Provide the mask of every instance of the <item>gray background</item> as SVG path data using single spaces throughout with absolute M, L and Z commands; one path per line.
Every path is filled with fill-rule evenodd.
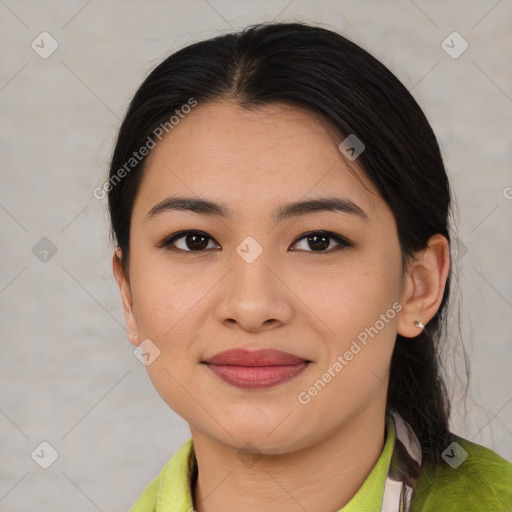
M 453 376 L 451 386 L 454 396 L 453 431 L 512 460 L 511 321 L 512 308 L 511 235 L 512 188 L 510 128 L 512 121 L 512 76 L 509 65 L 512 52 L 512 1 L 455 1 L 268 0 L 257 2 L 226 0 L 150 1 L 28 1 L 0 0 L 0 110 L 1 114 L 0 265 L 1 350 L 0 369 L 0 511 L 30 511 L 112 511 L 127 510 L 190 433 L 187 426 L 158 396 L 125 336 L 120 297 L 112 273 L 105 200 L 94 199 L 92 190 L 103 183 L 116 131 L 129 100 L 148 71 L 171 52 L 187 44 L 258 21 L 275 20 L 320 23 L 351 38 L 384 62 L 410 89 L 426 113 L 440 141 L 456 200 L 458 286 L 452 316 L 456 321 L 460 307 L 461 336 L 473 369 L 467 400 L 459 400 L 464 381 Z M 31 459 L 31 453 L 44 440 L 58 451 L 58 459 L 45 471 Z M 30 47 L 42 31 L 48 31 L 60 46 L 45 60 Z M 455 30 L 470 44 L 458 58 L 450 57 L 440 44 Z M 463 360 L 455 327 L 450 336 L 455 348 L 445 360 L 452 375 Z M 58 252 L 40 253 L 48 248 L 47 236 Z

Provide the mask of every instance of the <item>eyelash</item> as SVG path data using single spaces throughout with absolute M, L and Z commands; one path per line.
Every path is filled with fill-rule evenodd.
M 355 245 L 347 239 L 330 231 L 316 230 L 318 231 L 311 231 L 303 234 L 294 241 L 292 245 L 296 244 L 303 239 L 313 235 L 320 235 L 334 240 L 341 245 L 334 248 L 319 251 L 309 250 L 310 251 L 298 250 L 304 252 L 309 252 L 319 254 L 327 254 L 345 248 L 353 248 Z M 170 235 L 156 245 L 159 248 L 164 248 L 170 251 L 176 252 L 201 253 L 212 249 L 192 250 L 185 250 L 172 246 L 173 242 L 188 235 L 198 234 L 212 240 L 219 245 L 213 238 L 203 231 L 195 230 L 181 230 Z

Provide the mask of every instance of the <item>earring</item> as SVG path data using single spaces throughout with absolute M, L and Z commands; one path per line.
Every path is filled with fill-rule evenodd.
M 423 323 L 420 321 L 416 321 L 415 324 L 415 326 L 421 329 L 425 328 L 424 327 Z

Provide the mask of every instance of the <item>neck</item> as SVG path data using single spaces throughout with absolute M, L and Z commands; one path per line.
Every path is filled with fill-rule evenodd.
M 385 441 L 385 410 L 368 408 L 349 423 L 311 446 L 291 453 L 276 455 L 259 454 L 253 465 L 244 465 L 237 456 L 238 449 L 226 445 L 191 427 L 195 453 L 198 466 L 198 477 L 193 490 L 193 508 L 199 512 L 224 512 L 228 510 L 249 512 L 265 510 L 279 510 L 283 512 L 302 510 L 329 511 L 338 510 L 347 504 L 360 488 L 381 454 Z

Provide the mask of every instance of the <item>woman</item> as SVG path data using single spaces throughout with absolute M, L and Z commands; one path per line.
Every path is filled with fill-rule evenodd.
M 449 402 L 439 368 L 439 347 L 443 342 L 451 275 L 449 245 L 450 188 L 435 135 L 417 103 L 394 75 L 367 52 L 333 31 L 300 23 L 259 25 L 191 45 L 168 57 L 151 72 L 134 96 L 121 127 L 106 184 L 114 243 L 113 271 L 121 292 L 128 336 L 162 399 L 189 423 L 192 435 L 138 499 L 131 511 L 336 511 L 512 511 L 512 465 L 494 452 L 449 433 Z

